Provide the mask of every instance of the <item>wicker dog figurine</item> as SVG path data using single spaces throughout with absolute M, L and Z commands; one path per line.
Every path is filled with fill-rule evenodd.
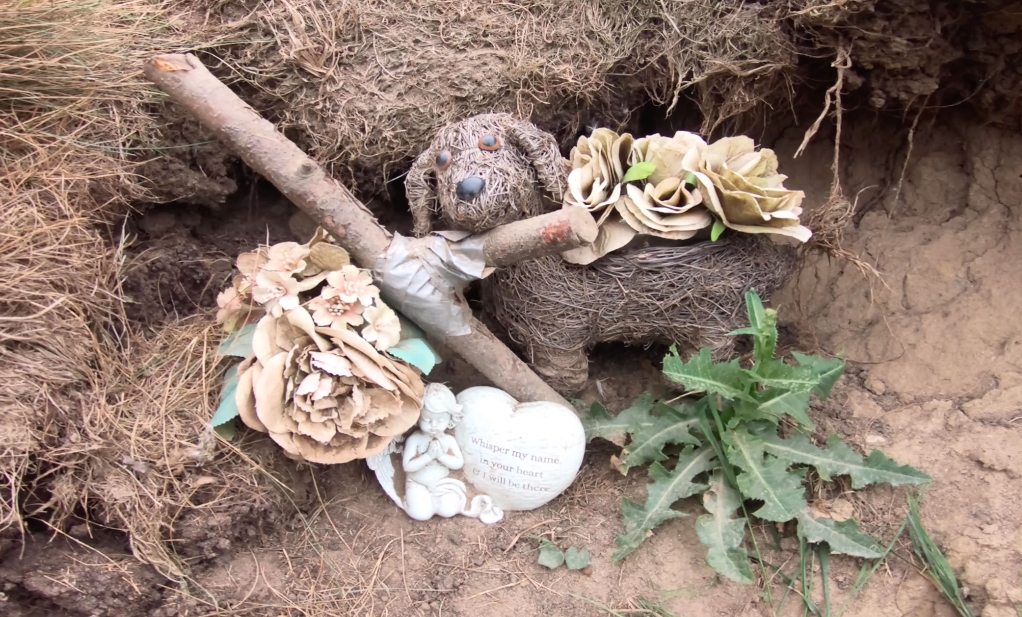
M 682 245 L 627 247 L 584 266 L 569 263 L 554 255 L 501 268 L 482 282 L 485 304 L 524 352 L 532 367 L 565 397 L 578 392 L 588 380 L 588 350 L 596 343 L 613 341 L 644 345 L 657 342 L 677 345 L 684 356 L 710 346 L 716 359 L 725 359 L 734 354 L 734 339 L 726 334 L 744 325 L 744 292 L 753 287 L 765 301 L 792 275 L 796 262 L 795 251 L 760 236 L 729 234 L 717 241 Z M 432 215 L 436 211 L 450 228 L 476 232 L 544 212 L 536 180 L 555 202 L 564 194 L 570 164 L 560 156 L 553 138 L 529 124 L 503 114 L 477 116 L 444 128 L 411 170 L 405 184 L 418 235 L 430 232 Z M 436 190 L 431 204 L 428 173 L 436 173 Z M 471 178 L 483 179 L 482 185 L 466 181 Z
M 567 162 L 561 157 L 555 139 L 529 122 L 519 120 L 508 114 L 483 114 L 447 126 L 441 130 L 426 151 L 417 158 L 407 176 L 405 183 L 416 235 L 421 236 L 431 232 L 433 215 L 438 215 L 449 229 L 479 232 L 504 224 L 539 214 L 544 211 L 544 196 L 552 200 L 551 204 L 560 204 L 566 186 Z

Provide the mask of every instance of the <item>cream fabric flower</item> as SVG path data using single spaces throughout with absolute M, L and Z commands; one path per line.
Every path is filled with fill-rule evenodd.
M 706 148 L 706 143 L 699 135 L 679 130 L 673 137 L 669 138 L 656 134 L 636 140 L 629 158 L 629 165 L 634 165 L 640 162 L 647 162 L 655 165 L 655 170 L 645 179 L 648 184 L 658 185 L 669 178 L 675 178 L 684 181 L 688 173 L 697 171 L 703 150 Z
M 293 458 L 317 463 L 334 464 L 367 457 L 380 451 L 396 436 L 404 433 L 417 422 L 424 385 L 414 370 L 381 354 L 348 328 L 316 328 L 310 314 L 301 306 L 280 317 L 266 316 L 257 326 L 252 338 L 257 357 L 242 363 L 236 399 L 240 418 L 252 429 L 266 433 Z
M 323 298 L 328 299 L 339 298 L 342 302 L 350 304 L 357 301 L 366 306 L 372 304 L 373 300 L 379 297 L 379 289 L 372 283 L 372 279 L 368 272 L 363 271 L 352 265 L 345 265 L 339 270 L 330 272 L 326 277 L 327 285 L 322 294 Z
M 389 307 L 377 301 L 375 305 L 365 309 L 364 316 L 368 324 L 361 331 L 362 337 L 367 341 L 374 343 L 376 349 L 383 351 L 397 343 L 400 339 L 400 322 L 395 312 Z
M 297 308 L 300 302 L 298 295 L 300 288 L 299 283 L 289 275 L 271 271 L 263 270 L 255 276 L 255 283 L 252 289 L 252 298 L 274 317 L 278 317 L 284 312 Z
M 699 171 L 694 174 L 709 197 L 705 203 L 720 219 L 725 226 L 743 233 L 770 233 L 788 236 L 803 242 L 810 240 L 812 232 L 800 224 L 799 217 L 802 212 L 801 203 L 804 198 L 804 192 L 785 189 L 783 185 L 786 176 L 779 174 L 777 157 L 771 149 L 757 150 L 752 139 L 740 136 L 720 139 L 705 149 L 700 162 Z
M 623 220 L 637 232 L 666 239 L 684 240 L 694 237 L 700 230 L 712 225 L 713 219 L 707 210 L 700 206 L 701 195 L 688 191 L 680 180 L 673 177 L 669 177 L 656 186 L 648 183 L 643 190 L 633 184 L 628 185 L 627 194 L 616 207 Z
M 588 137 L 580 137 L 575 148 L 570 153 L 572 168 L 568 178 L 568 190 L 565 194 L 565 205 L 582 207 L 592 212 L 598 212 L 615 203 L 621 196 L 621 182 L 628 167 L 628 160 L 632 145 L 632 138 L 630 134 L 620 135 L 608 129 L 601 128 L 596 130 Z M 606 214 L 600 221 L 605 220 Z
M 308 309 L 313 311 L 312 316 L 316 325 L 329 327 L 340 328 L 348 326 L 361 326 L 364 322 L 363 313 L 366 309 L 360 302 L 348 303 L 336 296 L 329 298 L 321 296 L 309 301 Z
M 310 253 L 310 247 L 306 245 L 301 245 L 295 242 L 283 242 L 270 247 L 267 252 L 268 259 L 263 267 L 267 270 L 292 275 L 305 271 L 308 265 L 306 259 Z

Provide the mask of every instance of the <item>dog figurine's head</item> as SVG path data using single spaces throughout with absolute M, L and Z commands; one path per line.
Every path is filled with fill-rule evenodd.
M 407 176 L 405 184 L 416 235 L 421 236 L 431 232 L 433 213 L 438 214 L 450 228 L 476 233 L 507 223 L 543 213 L 543 193 L 559 205 L 565 189 L 569 163 L 561 156 L 554 138 L 527 121 L 519 120 L 508 114 L 483 114 L 449 125 L 439 132 L 427 150 L 417 158 Z

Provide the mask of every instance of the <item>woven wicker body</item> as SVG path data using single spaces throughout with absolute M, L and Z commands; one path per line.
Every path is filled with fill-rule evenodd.
M 574 394 L 585 384 L 588 374 L 588 351 L 595 343 L 613 341 L 637 344 L 656 342 L 676 344 L 684 357 L 704 347 L 712 348 L 715 359 L 726 359 L 733 355 L 734 339 L 726 334 L 746 324 L 743 295 L 752 288 L 765 300 L 793 274 L 797 259 L 795 249 L 778 245 L 763 237 L 729 234 L 716 243 L 706 242 L 685 246 L 644 248 L 615 252 L 588 266 L 571 265 L 557 256 L 530 261 L 499 270 L 483 283 L 486 305 L 524 351 L 533 368 L 564 396 Z

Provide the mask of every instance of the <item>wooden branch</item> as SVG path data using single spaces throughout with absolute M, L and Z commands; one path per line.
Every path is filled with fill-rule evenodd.
M 351 254 L 355 261 L 366 267 L 372 267 L 378 257 L 386 251 L 392 236 L 380 226 L 371 212 L 346 189 L 207 70 L 194 55 L 167 54 L 154 57 L 145 63 L 145 76 L 188 111 L 252 168 L 271 182 L 285 196 L 330 232 Z M 496 385 L 520 401 L 547 400 L 571 406 L 477 320 L 471 318 L 472 333 L 466 336 L 448 337 L 423 326 L 429 335 L 443 341 Z M 566 249 L 558 241 L 547 245 L 554 253 Z M 421 316 L 408 313 L 408 318 L 419 324 Z M 508 253 L 522 254 L 520 248 Z M 504 245 L 516 244 L 501 240 Z
M 484 241 L 484 255 L 487 266 L 505 266 L 542 256 L 560 253 L 592 242 L 597 238 L 598 228 L 594 219 L 585 209 L 570 207 L 558 211 L 503 225 L 480 234 Z

